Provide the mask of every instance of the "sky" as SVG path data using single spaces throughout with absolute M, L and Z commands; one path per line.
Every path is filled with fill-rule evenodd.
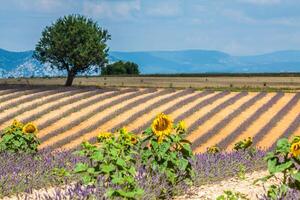
M 235 55 L 250 55 L 259 54 L 281 50 L 300 50 L 300 0 L 0 0 L 0 48 L 15 51 L 33 50 L 41 35 L 42 30 L 53 23 L 58 18 L 70 14 L 82 14 L 95 20 L 102 27 L 108 30 L 111 35 L 112 39 L 109 43 L 110 50 L 125 51 L 172 50 L 194 49 L 217 50 L 226 52 Z

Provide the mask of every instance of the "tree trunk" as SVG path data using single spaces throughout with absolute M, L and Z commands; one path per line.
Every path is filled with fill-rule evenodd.
M 68 73 L 67 79 L 65 85 L 66 86 L 72 86 L 73 81 L 75 76 L 73 73 L 69 72 Z

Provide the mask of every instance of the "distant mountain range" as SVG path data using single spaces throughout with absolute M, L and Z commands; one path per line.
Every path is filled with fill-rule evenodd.
M 144 74 L 155 74 L 178 73 L 240 73 L 287 72 L 300 72 L 300 51 L 279 51 L 262 55 L 248 56 L 233 56 L 223 52 L 218 51 L 198 50 L 183 50 L 179 51 L 152 51 L 130 52 L 111 51 L 109 57 L 110 62 L 114 62 L 120 60 L 136 62 L 140 67 L 141 72 Z M 32 58 L 33 51 L 17 52 L 13 52 L 2 49 L 0 49 L 0 77 L 32 77 L 49 76 L 64 76 L 66 73 L 50 69 L 49 65 L 41 65 L 39 62 Z M 96 75 L 100 73 L 94 69 L 81 75 Z

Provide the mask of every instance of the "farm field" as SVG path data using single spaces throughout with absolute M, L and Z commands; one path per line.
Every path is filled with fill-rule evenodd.
M 24 122 L 34 122 L 39 128 L 38 136 L 41 140 L 40 148 L 63 149 L 76 149 L 84 139 L 95 143 L 95 138 L 100 132 L 113 131 L 122 127 L 134 132 L 139 133 L 150 125 L 154 117 L 161 112 L 169 115 L 177 122 L 184 119 L 188 127 L 188 134 L 187 139 L 191 140 L 194 152 L 198 153 L 206 151 L 206 148 L 216 144 L 223 149 L 232 149 L 235 142 L 248 137 L 253 137 L 253 142 L 256 146 L 264 148 L 271 148 L 280 137 L 290 137 L 294 135 L 300 135 L 300 93 L 264 92 L 239 92 L 217 91 L 200 91 L 192 89 L 178 90 L 167 88 L 103 88 L 89 87 L 83 88 L 51 86 L 44 87 L 40 86 L 24 86 L 2 85 L 0 89 L 0 129 L 6 128 L 15 118 Z

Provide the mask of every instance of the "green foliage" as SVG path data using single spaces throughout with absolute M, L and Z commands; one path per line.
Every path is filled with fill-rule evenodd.
M 61 167 L 57 167 L 53 168 L 50 174 L 50 176 L 51 174 L 53 178 L 54 177 L 56 181 L 60 183 L 64 183 L 64 181 L 66 178 L 71 176 L 71 173 L 66 169 L 62 167 L 60 168 Z
M 265 160 L 267 161 L 268 167 L 269 175 L 260 179 L 256 180 L 264 182 L 271 178 L 275 177 L 277 173 L 278 174 L 282 174 L 281 184 L 277 185 L 273 185 L 269 188 L 267 193 L 268 197 L 275 200 L 279 197 L 284 197 L 286 194 L 289 188 L 300 190 L 300 172 L 297 167 L 300 163 L 300 139 L 297 135 L 290 143 L 288 139 L 284 138 L 277 141 L 276 148 L 274 152 L 270 152 L 266 155 Z
M 240 179 L 244 180 L 246 177 L 245 178 L 246 173 L 246 169 L 245 165 L 241 164 L 239 164 L 238 169 L 238 170 L 237 174 Z
M 220 153 L 221 151 L 221 149 L 217 146 L 215 145 L 207 148 L 207 153 L 212 154 Z
M 50 26 L 47 26 L 42 33 L 42 37 L 36 46 L 34 54 L 34 58 L 43 63 L 49 63 L 52 68 L 56 68 L 60 70 L 66 70 L 68 74 L 68 78 L 65 85 L 69 86 L 72 85 L 72 81 L 77 74 L 88 70 L 93 66 L 103 67 L 105 63 L 107 63 L 108 50 L 106 42 L 111 38 L 107 31 L 98 26 L 98 24 L 92 20 L 80 15 L 69 15 L 62 18 L 60 18 Z
M 173 185 L 177 184 L 182 181 L 191 182 L 194 176 L 194 172 L 190 160 L 194 158 L 194 156 L 191 147 L 190 142 L 184 139 L 185 134 L 178 125 L 174 128 L 175 132 L 165 136 L 165 137 L 161 142 L 159 137 L 154 134 L 151 128 L 147 129 L 144 133 L 146 137 L 142 142 L 144 147 L 141 152 L 143 162 L 146 166 L 150 166 L 151 170 L 155 173 L 157 171 L 166 175 L 168 182 Z
M 24 125 L 16 120 L 14 120 L 12 124 L 4 129 L 1 133 L 0 138 L 0 152 L 5 151 L 16 153 L 27 153 L 32 154 L 37 152 L 38 150 L 38 146 L 40 143 L 36 135 L 37 130 L 35 126 L 31 123 Z M 35 130 L 32 129 L 33 131 L 27 129 L 28 126 L 34 126 Z
M 132 62 L 127 62 L 119 61 L 112 64 L 107 65 L 107 66 L 102 68 L 101 70 L 101 74 L 104 75 L 116 75 L 131 74 L 136 75 L 140 74 L 140 72 L 137 64 Z
M 97 185 L 97 177 L 104 177 L 104 183 L 111 183 L 120 187 L 120 189 L 116 189 L 112 187 L 108 188 L 106 195 L 111 198 L 116 197 L 121 197 L 127 199 L 132 199 L 140 197 L 144 191 L 137 187 L 137 184 L 135 178 L 137 172 L 135 167 L 136 161 L 135 157 L 138 153 L 139 142 L 135 135 L 126 131 L 125 129 L 121 129 L 116 137 L 109 134 L 100 134 L 98 138 L 99 142 L 99 146 L 93 145 L 87 142 L 82 143 L 83 149 L 79 153 L 79 154 L 88 158 L 88 162 L 84 163 L 84 162 L 76 164 L 75 172 L 81 175 L 84 183 Z
M 239 150 L 245 150 L 249 148 L 252 144 L 253 142 L 252 143 L 252 139 L 250 136 L 249 138 L 242 140 L 236 143 L 235 142 L 234 149 L 234 150 L 238 151 Z
M 226 190 L 222 195 L 218 196 L 216 200 L 249 200 L 249 198 L 247 197 L 248 196 L 239 192 L 235 192 L 228 190 Z

